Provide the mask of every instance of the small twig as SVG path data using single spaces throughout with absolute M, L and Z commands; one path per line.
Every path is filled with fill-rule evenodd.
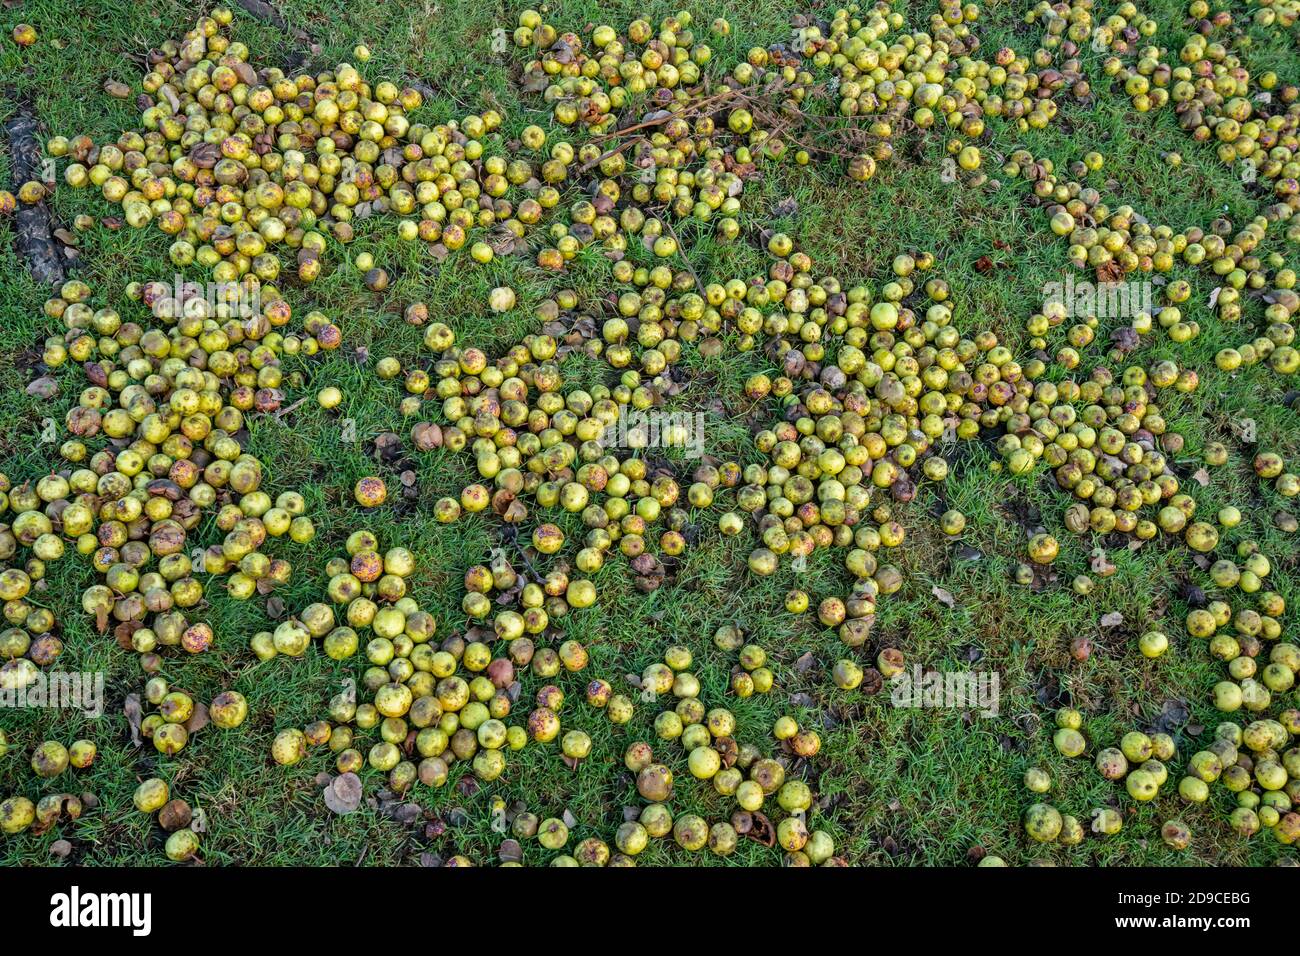
M 307 401 L 306 396 L 289 405 L 276 411 L 273 416 L 277 421 L 295 410 Z
M 676 233 L 667 214 L 659 220 L 674 240 L 688 270 L 694 279 L 698 291 L 702 298 L 707 298 L 706 291 L 687 254 L 684 247 Z
M 502 544 L 507 544 L 512 548 L 523 565 L 527 574 L 531 576 L 533 581 L 537 583 L 543 583 L 545 578 L 536 568 L 528 556 L 525 550 L 518 540 L 518 530 L 516 526 L 511 524 L 506 524 L 503 528 L 500 537 Z
M 617 154 L 630 146 L 640 142 L 645 141 L 645 137 L 637 135 L 624 141 L 619 145 L 605 152 L 589 162 L 583 164 L 580 168 L 579 172 L 584 172 L 600 164 L 605 160 Z
M 705 97 L 688 105 L 682 113 L 675 113 L 665 110 L 663 115 L 613 132 L 592 138 L 589 142 L 598 143 L 611 139 L 621 138 L 631 133 L 663 124 L 686 115 L 694 115 L 707 105 L 740 95 L 744 95 L 741 91 L 728 87 L 725 91 Z

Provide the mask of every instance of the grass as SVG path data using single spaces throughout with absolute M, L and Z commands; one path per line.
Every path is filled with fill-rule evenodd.
M 990 472 L 987 447 L 964 448 L 949 480 L 894 511 L 908 538 L 890 557 L 907 575 L 903 591 L 883 601 L 869 649 L 892 645 L 926 668 L 996 670 L 1002 687 L 999 715 L 891 707 L 888 694 L 836 691 L 827 673 L 845 651 L 834 632 L 783 611 L 784 592 L 801 585 L 817 600 L 847 590 L 833 558 L 757 580 L 744 567 L 750 541 L 720 538 L 710 518 L 697 516 L 701 537 L 664 588 L 642 596 L 619 561 L 597 574 L 600 603 L 565 620 L 566 633 L 588 645 L 591 667 L 560 682 L 574 701 L 590 676 L 604 676 L 619 691 L 672 642 L 691 647 L 707 705 L 732 708 L 748 742 L 769 747 L 772 721 L 787 712 L 822 732 L 823 750 L 805 770 L 818 796 L 811 819 L 853 864 L 964 865 L 984 850 L 1017 864 L 1046 859 L 1073 865 L 1267 864 L 1290 852 L 1266 834 L 1246 841 L 1228 828 L 1229 794 L 1216 787 L 1209 806 L 1183 807 L 1172 783 L 1153 804 L 1136 805 L 1084 761 L 1066 761 L 1051 747 L 1052 709 L 1065 702 L 1082 708 L 1093 748 L 1115 744 L 1126 730 L 1151 726 L 1174 701 L 1188 716 L 1171 729 L 1180 747 L 1173 780 L 1220 719 L 1208 699 L 1223 667 L 1183 636 L 1181 586 L 1199 575 L 1187 549 L 1156 541 L 1138 550 L 1110 549 L 1116 571 L 1083 600 L 1068 589 L 1099 542 L 1064 531 L 1065 500 L 1044 478 L 1016 479 Z M 99 800 L 77 823 L 0 841 L 2 864 L 49 865 L 53 840 L 72 841 L 71 864 L 160 864 L 162 832 L 130 805 L 136 782 L 157 774 L 206 815 L 203 855 L 209 864 L 401 864 L 457 854 L 492 863 L 502 837 L 492 829 L 487 791 L 543 816 L 573 815 L 573 837 L 610 839 L 624 808 L 641 804 L 621 756 L 629 741 L 652 738 L 652 706 L 621 729 L 581 703 L 565 707 L 565 729 L 587 729 L 595 743 L 590 758 L 572 772 L 552 748 L 532 745 L 509 757 L 507 774 L 490 786 L 416 787 L 415 799 L 450 825 L 437 837 L 386 818 L 376 805 L 342 818 L 324 811 L 314 777 L 330 763 L 320 752 L 288 771 L 271 763 L 268 746 L 277 729 L 309 723 L 358 664 L 308 658 L 257 663 L 247 640 L 271 624 L 260 601 L 235 603 L 210 586 L 207 618 L 218 633 L 213 651 L 192 659 L 168 658 L 163 674 L 204 701 L 230 687 L 247 694 L 253 716 L 237 733 L 208 728 L 175 760 L 132 746 L 122 703 L 144 685 L 136 657 L 95 632 L 76 599 L 93 575 L 79 559 L 57 563 L 38 601 L 57 610 L 67 648 L 60 667 L 106 673 L 108 713 L 97 721 L 69 713 L 0 712 L 11 750 L 0 762 L 0 794 L 87 791 Z M 410 430 L 398 411 L 400 385 L 373 376 L 373 360 L 386 355 L 428 364 L 418 330 L 401 323 L 400 310 L 415 299 L 490 355 L 538 328 L 531 308 L 563 285 L 600 295 L 613 285 L 595 263 L 557 279 L 514 257 L 480 268 L 457 256 L 439 265 L 376 218 L 362 223 L 350 252 L 370 251 L 394 278 L 386 293 L 372 294 L 338 253 L 317 284 L 292 290 L 297 312 L 318 307 L 344 328 L 345 348 L 320 360 L 289 363 L 291 398 L 334 383 L 348 398 L 336 413 L 307 402 L 285 417 L 253 420 L 250 450 L 266 464 L 269 488 L 302 490 L 320 534 L 311 546 L 278 548 L 295 565 L 292 583 L 279 594 L 292 612 L 324 594 L 324 562 L 359 525 L 417 554 L 413 594 L 440 619 L 440 635 L 463 629 L 460 576 L 496 542 L 492 522 L 477 517 L 437 525 L 427 507 L 471 476 L 464 457 L 411 451 L 415 504 L 360 514 L 349 495 L 354 479 L 377 470 L 371 451 L 377 435 Z M 1066 274 L 1065 250 L 1015 180 L 994 191 L 941 182 L 939 134 L 920 142 L 921 161 L 886 164 L 865 188 L 824 169 L 783 167 L 746 192 L 745 235 L 779 227 L 842 280 L 880 283 L 896 253 L 929 248 L 952 289 L 957 324 L 964 332 L 992 327 L 1023 356 L 1025 319 L 1039 307 L 1043 285 Z M 132 107 L 100 92 L 104 79 L 136 82 L 147 49 L 189 27 L 194 5 L 97 0 L 75 19 L 58 0 L 33 0 L 0 13 L 0 119 L 29 104 L 49 134 L 90 134 L 99 142 L 135 125 Z M 321 45 L 308 64 L 337 63 L 362 41 L 375 50 L 366 75 L 420 78 L 437 92 L 419 118 L 435 122 L 492 106 L 505 113 L 507 139 L 540 115 L 511 85 L 512 55 L 488 53 L 493 28 L 514 22 L 515 4 L 285 2 L 277 5 Z M 1179 130 L 1170 111 L 1138 117 L 1087 57 L 1098 94 L 1090 107 L 1065 103 L 1059 123 L 1024 137 L 992 121 L 987 162 L 1022 146 L 1064 165 L 1098 147 L 1108 164 L 1087 180 L 1114 206 L 1126 201 L 1151 220 L 1182 229 L 1228 214 L 1240 225 L 1258 210 L 1259 196 Z M 1187 437 L 1189 462 L 1209 440 L 1227 440 L 1235 455 L 1196 496 L 1207 513 L 1235 502 L 1248 519 L 1225 543 L 1254 538 L 1275 561 L 1269 584 L 1293 604 L 1298 598 L 1295 542 L 1269 520 L 1285 503 L 1257 481 L 1228 424 L 1244 415 L 1259 422 L 1260 447 L 1300 456 L 1300 428 L 1281 398 L 1288 385 L 1263 369 L 1218 372 L 1213 353 L 1239 338 L 1205 307 L 1212 283 L 1187 269 L 1202 337 L 1178 348 L 1156 334 L 1134 359 L 1174 358 L 1202 375 L 1198 392 L 1161 399 L 1169 422 Z M 78 370 L 60 372 L 61 395 L 50 403 L 23 393 L 50 326 L 6 224 L 0 230 L 0 469 L 17 482 L 56 468 L 57 446 L 41 440 L 45 418 L 60 419 L 83 385 Z M 767 360 L 729 348 L 713 359 L 687 353 L 693 382 L 675 401 L 684 408 L 712 406 L 709 454 L 753 461 L 739 385 Z M 95 288 L 97 302 L 118 302 L 128 280 L 173 275 L 158 232 L 84 233 L 75 272 Z M 1053 773 L 1052 803 L 1084 820 L 1092 807 L 1121 807 L 1126 829 L 1070 849 L 1029 844 L 1018 817 L 1033 800 L 1020 779 L 1035 764 Z M 732 660 L 712 647 L 712 631 L 736 620 L 773 656 L 778 687 L 742 701 L 725 692 Z M 782 35 L 796 3 L 718 0 L 696 17 L 729 16 L 735 33 L 717 46 L 719 60 Z M 1028 509 L 1063 543 L 1054 581 L 1033 592 L 1009 580 L 1028 536 L 1014 513 Z M 102 754 L 93 769 L 41 785 L 29 772 L 25 754 L 42 739 L 95 738 Z M 764 257 L 748 243 L 727 246 L 683 236 L 702 279 L 760 272 Z M 673 3 L 561 2 L 547 18 L 571 27 L 672 13 Z M 985 47 L 1033 51 L 1038 33 L 1020 24 L 1018 5 L 989 3 L 978 26 Z M 654 840 L 642 864 L 778 863 L 781 853 L 748 840 L 726 861 Z M 296 42 L 237 10 L 235 34 L 269 64 L 304 50 Z M 1251 26 L 1258 66 L 1294 75 L 1294 37 Z M 730 815 L 730 802 L 702 787 L 681 785 L 671 806 L 716 821 Z M 1160 0 L 1144 6 L 1162 25 L 1157 41 L 1176 50 L 1185 34 L 1182 3 Z M 58 219 L 109 210 L 86 193 L 61 188 L 52 201 Z M 1135 653 L 1136 635 L 1158 625 L 1173 637 L 1173 651 L 1153 664 Z M 1181 855 L 1158 840 L 1160 822 L 1181 814 L 1197 836 Z M 520 307 L 504 319 L 486 310 L 486 290 L 506 282 L 520 291 Z M 970 519 L 960 540 L 944 539 L 933 517 L 954 506 Z M 18 18 L 36 25 L 41 42 L 22 52 L 6 38 Z M 1090 636 L 1098 650 L 1082 665 L 1066 652 L 1072 637 Z M 578 382 L 603 373 L 601 365 L 570 358 L 565 372 Z M 901 8 L 920 29 L 931 8 L 915 3 Z M 524 861 L 544 864 L 554 855 L 528 842 Z M 0 146 L 0 182 L 11 186 L 8 157 Z M 797 208 L 778 220 L 773 207 L 790 196 Z M 365 772 L 368 795 L 384 786 L 379 774 Z M 1173 169 L 1160 156 L 1175 149 L 1187 160 Z M 1119 628 L 1100 626 L 1108 611 L 1124 615 Z M 1005 268 L 980 271 L 984 256 Z

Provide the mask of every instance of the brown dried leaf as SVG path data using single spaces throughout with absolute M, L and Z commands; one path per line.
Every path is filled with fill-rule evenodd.
M 412 802 L 395 805 L 387 815 L 399 823 L 409 825 L 420 819 L 423 815 L 423 809 L 418 803 Z
M 341 775 L 330 782 L 323 792 L 324 803 L 334 814 L 345 815 L 354 812 L 359 808 L 363 792 L 363 788 L 359 777 L 354 773 L 349 772 Z
M 138 621 L 126 621 L 118 624 L 114 629 L 114 637 L 119 646 L 124 650 L 133 650 L 132 638 L 136 630 L 143 626 L 142 622 Z
M 128 722 L 133 746 L 139 747 L 142 742 L 140 731 L 142 720 L 142 707 L 140 695 L 133 693 L 126 696 L 124 707 L 124 714 Z
M 772 213 L 775 218 L 783 218 L 797 215 L 800 207 L 798 201 L 792 196 L 787 196 L 773 205 Z
M 189 720 L 186 724 L 187 731 L 191 734 L 197 733 L 207 726 L 210 722 L 209 710 L 207 706 L 201 702 L 196 701 L 194 707 L 192 714 Z
M 378 435 L 374 442 L 375 456 L 386 462 L 394 460 L 402 454 L 402 443 L 400 438 L 397 434 L 389 432 Z
M 868 696 L 872 696 L 879 693 L 883 688 L 883 676 L 879 670 L 873 667 L 867 669 L 864 673 L 862 684 L 860 686 L 863 693 Z
M 1096 268 L 1096 281 L 1100 284 L 1113 284 L 1119 282 L 1123 277 L 1123 268 L 1117 260 L 1112 260 Z
M 550 84 L 550 78 L 540 69 L 526 74 L 520 85 L 522 92 L 530 94 L 542 93 Z

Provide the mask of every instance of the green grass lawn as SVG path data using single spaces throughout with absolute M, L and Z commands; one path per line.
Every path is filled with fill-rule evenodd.
M 1244 840 L 1227 825 L 1232 795 L 1216 786 L 1207 805 L 1187 807 L 1176 792 L 1188 756 L 1211 742 L 1219 716 L 1209 696 L 1225 667 L 1185 634 L 1185 585 L 1206 582 L 1186 546 L 1164 535 L 1138 549 L 1111 548 L 1115 570 L 1085 599 L 1069 589 L 1098 542 L 1062 527 L 1068 499 L 1042 467 L 1027 479 L 992 471 L 991 442 L 963 446 L 946 483 L 925 483 L 912 503 L 893 509 L 908 539 L 888 556 L 907 576 L 902 591 L 882 600 L 869 648 L 900 647 L 910 665 L 1000 674 L 1000 712 L 894 708 L 888 695 L 836 690 L 829 670 L 846 651 L 833 630 L 783 609 L 785 592 L 803 586 L 816 601 L 849 590 L 840 557 L 820 552 L 806 570 L 756 578 L 745 567 L 752 537 L 722 538 L 713 508 L 670 581 L 650 595 L 640 594 L 621 559 L 597 573 L 598 605 L 565 618 L 566 634 L 588 646 L 589 669 L 559 678 L 570 699 L 563 722 L 592 734 L 592 755 L 573 771 L 552 746 L 527 745 L 494 784 L 465 786 L 415 787 L 412 798 L 448 823 L 440 835 L 387 818 L 377 805 L 343 817 L 326 811 L 314 778 L 333 764 L 321 749 L 288 770 L 270 760 L 274 732 L 315 720 L 362 659 L 337 664 L 319 654 L 257 662 L 248 639 L 272 624 L 261 597 L 241 604 L 208 587 L 215 646 L 203 656 L 166 659 L 164 676 L 203 702 L 232 687 L 247 695 L 252 715 L 236 732 L 206 728 L 174 759 L 132 745 L 123 702 L 145 684 L 136 655 L 96 632 L 78 602 L 94 571 L 75 554 L 53 566 L 40 602 L 56 610 L 67 647 L 59 667 L 107 674 L 107 714 L 96 721 L 68 712 L 0 711 L 11 749 L 0 761 L 0 796 L 75 790 L 99 798 L 77 823 L 0 840 L 0 863 L 50 865 L 54 840 L 71 841 L 70 864 L 165 864 L 160 828 L 130 803 L 137 782 L 155 774 L 206 815 L 202 855 L 207 864 L 417 864 L 425 854 L 495 863 L 502 836 L 492 830 L 491 795 L 546 817 L 571 813 L 573 837 L 610 839 L 626 808 L 643 804 L 621 757 L 630 741 L 653 738 L 654 708 L 642 706 L 622 728 L 580 702 L 586 680 L 603 676 L 619 692 L 672 643 L 691 648 L 706 705 L 732 708 L 744 739 L 769 748 L 775 718 L 789 713 L 821 733 L 824 746 L 805 770 L 816 797 L 810 819 L 853 865 L 969 865 L 985 851 L 1017 865 L 1047 859 L 1066 865 L 1264 865 L 1295 854 L 1266 832 Z M 402 387 L 374 375 L 375 359 L 427 360 L 419 330 L 401 322 L 402 309 L 414 300 L 491 356 L 541 327 L 532 309 L 561 287 L 595 298 L 615 287 L 597 256 L 557 278 L 514 256 L 478 267 L 462 254 L 441 264 L 394 235 L 393 218 L 372 217 L 314 285 L 291 288 L 296 314 L 320 308 L 343 328 L 343 348 L 313 360 L 287 359 L 289 414 L 252 419 L 250 451 L 265 463 L 268 488 L 301 490 L 319 534 L 311 545 L 276 544 L 295 567 L 291 584 L 276 593 L 290 612 L 324 597 L 326 561 L 359 526 L 418 556 L 413 595 L 438 617 L 440 637 L 464 628 L 462 575 L 498 542 L 498 522 L 478 515 L 439 525 L 429 506 L 476 478 L 470 456 L 409 450 L 416 500 L 399 505 L 393 464 L 374 461 L 374 438 L 411 429 L 398 410 Z M 1227 214 L 1239 228 L 1259 211 L 1261 195 L 1180 130 L 1170 109 L 1139 116 L 1095 69 L 1101 58 L 1089 53 L 1097 96 L 1086 106 L 1065 98 L 1056 123 L 1023 136 L 995 119 L 981 148 L 998 189 L 942 181 L 943 133 L 917 138 L 914 152 L 858 185 L 833 166 L 773 167 L 745 195 L 743 231 L 784 230 L 828 273 L 881 283 L 895 254 L 930 249 L 950 287 L 959 330 L 995 329 L 1020 357 L 1028 353 L 1025 319 L 1039 308 L 1044 283 L 1065 278 L 1067 245 L 1026 202 L 1029 184 L 1000 174 L 1000 159 L 1023 147 L 1064 167 L 1096 148 L 1107 164 L 1086 179 L 1113 208 L 1123 202 L 1178 231 Z M 137 84 L 148 49 L 190 27 L 195 5 L 94 0 L 71 12 L 60 0 L 34 0 L 0 11 L 0 121 L 29 106 L 46 133 L 106 140 L 139 123 L 132 105 L 102 93 L 105 79 Z M 514 26 L 515 4 L 282 0 L 285 17 L 319 42 L 309 67 L 346 61 L 360 41 L 374 50 L 367 77 L 417 78 L 437 92 L 419 114 L 434 123 L 491 107 L 503 112 L 505 139 L 544 117 L 511 79 L 522 54 L 490 52 L 493 29 Z M 1133 361 L 1173 358 L 1201 375 L 1197 392 L 1160 397 L 1166 419 L 1186 437 L 1179 476 L 1191 476 L 1205 442 L 1224 441 L 1234 454 L 1205 487 L 1182 478 L 1206 515 L 1233 503 L 1247 516 L 1223 544 L 1254 538 L 1273 562 L 1268 584 L 1293 605 L 1300 599 L 1295 542 L 1271 518 L 1288 504 L 1250 469 L 1254 452 L 1231 435 L 1233 420 L 1254 418 L 1261 448 L 1300 457 L 1300 424 L 1283 397 L 1292 386 L 1262 365 L 1225 374 L 1213 355 L 1242 336 L 1221 327 L 1207 301 L 1214 285 L 1206 272 L 1180 267 L 1195 290 L 1185 310 L 1204 330 L 1194 342 L 1176 347 L 1157 329 Z M 53 324 L 16 250 L 13 228 L 0 221 L 0 465 L 15 484 L 58 468 L 58 445 L 40 441 L 43 418 L 61 419 L 85 383 L 72 362 L 58 373 L 61 394 L 51 402 L 24 393 Z M 1053 710 L 1064 703 L 1082 709 L 1091 752 L 1165 719 L 1179 746 L 1169 784 L 1152 804 L 1137 804 L 1084 760 L 1069 761 L 1052 748 Z M 680 409 L 725 408 L 708 426 L 706 452 L 723 460 L 756 461 L 741 384 L 752 371 L 772 370 L 762 352 L 726 349 L 716 358 L 687 353 L 688 385 L 673 401 Z M 172 277 L 164 235 L 127 229 L 83 232 L 75 269 L 101 303 L 118 302 L 129 280 Z M 1072 848 L 1031 843 L 1019 815 L 1036 799 L 1021 782 L 1033 765 L 1052 773 L 1051 803 L 1085 821 L 1092 807 L 1118 806 L 1125 829 Z M 719 61 L 784 36 L 800 3 L 717 0 L 695 18 L 729 17 L 733 35 L 715 45 Z M 714 629 L 735 621 L 774 658 L 775 689 L 740 701 L 726 690 L 734 658 L 713 648 Z M 101 754 L 93 768 L 43 783 L 30 774 L 26 754 L 42 739 L 94 738 Z M 672 3 L 559 1 L 546 17 L 571 29 L 671 14 Z M 683 237 L 701 280 L 762 272 L 766 259 L 758 248 Z M 986 51 L 1007 44 L 1031 53 L 1042 30 L 1020 23 L 1028 4 L 991 0 L 976 27 Z M 655 840 L 641 864 L 778 864 L 783 853 L 748 840 L 726 860 Z M 1032 590 L 1011 580 L 1036 523 L 1062 542 L 1054 580 Z M 301 44 L 237 9 L 234 33 L 261 63 L 280 63 Z M 679 752 L 673 812 L 726 820 L 734 803 L 689 780 Z M 1295 33 L 1250 27 L 1256 60 L 1298 81 Z M 1176 52 L 1188 30 L 1181 2 L 1149 0 L 1143 10 L 1162 24 L 1156 41 Z M 95 192 L 57 188 L 51 206 L 59 220 L 110 211 Z M 356 478 L 378 472 L 389 478 L 390 504 L 363 514 L 350 494 Z M 386 291 L 372 294 L 347 259 L 368 250 L 394 279 Z M 1149 662 L 1136 652 L 1137 635 L 1156 627 L 1171 635 L 1171 653 Z M 519 291 L 520 307 L 503 318 L 488 310 L 487 290 L 506 283 Z M 1181 854 L 1160 841 L 1161 823 L 1180 816 L 1195 835 Z M 574 357 L 564 365 L 571 382 L 609 378 L 606 364 Z M 934 519 L 948 507 L 964 511 L 969 525 L 958 539 L 944 537 Z M 309 397 L 328 384 L 344 390 L 344 405 L 326 412 Z M 36 26 L 39 43 L 21 50 L 7 38 L 19 20 Z M 915 0 L 897 7 L 921 30 L 933 8 Z M 1089 661 L 1074 662 L 1067 647 L 1079 635 L 1096 645 Z M 545 865 L 555 854 L 527 841 L 524 862 Z M 6 145 L 0 144 L 0 185 L 14 190 Z M 362 773 L 371 797 L 386 785 L 382 773 Z M 1293 255 L 1278 227 L 1265 248 Z M 1064 326 L 1049 337 L 1049 353 L 1063 344 Z M 1173 150 L 1186 160 L 1174 169 L 1161 156 Z M 221 540 L 209 521 L 201 544 Z

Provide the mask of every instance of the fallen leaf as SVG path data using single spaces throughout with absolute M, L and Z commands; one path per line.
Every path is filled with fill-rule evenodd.
M 936 585 L 932 587 L 932 593 L 939 602 L 951 609 L 955 607 L 955 597 L 947 590 Z
M 872 696 L 879 693 L 883 688 L 883 676 L 879 670 L 873 667 L 868 669 L 864 672 L 862 684 L 860 685 L 863 695 Z
M 1096 279 L 1099 284 L 1114 284 L 1120 281 L 1123 276 L 1123 268 L 1116 259 L 1096 268 Z
M 446 815 L 446 822 L 448 826 L 459 828 L 468 824 L 470 820 L 469 814 L 462 808 L 457 807 L 449 810 Z
M 402 452 L 402 440 L 397 434 L 390 432 L 385 432 L 376 437 L 374 444 L 375 455 L 383 461 L 391 461 L 397 458 Z
M 1153 722 L 1153 729 L 1158 732 L 1170 734 L 1181 728 L 1187 721 L 1190 715 L 1190 711 L 1186 703 L 1180 700 L 1170 699 L 1164 702 L 1161 712 Z
M 46 375 L 33 380 L 26 388 L 26 394 L 43 399 L 51 399 L 58 395 L 59 389 L 57 381 L 51 376 Z
M 1130 352 L 1136 349 L 1140 342 L 1139 336 L 1136 330 L 1130 326 L 1126 326 L 1117 329 L 1112 333 L 1111 338 L 1116 348 L 1123 352 Z
M 142 708 L 140 696 L 134 693 L 126 696 L 124 707 L 124 713 L 129 725 L 133 746 L 139 747 L 142 742 L 140 731 L 142 720 Z
M 189 720 L 186 724 L 187 731 L 191 734 L 196 733 L 204 728 L 210 723 L 210 719 L 208 707 L 204 704 L 200 702 L 195 702 L 192 714 Z
M 324 789 L 324 801 L 328 809 L 337 814 L 344 815 L 354 812 L 359 808 L 363 791 L 362 785 L 359 777 L 354 773 L 348 772 L 337 777 Z
M 423 809 L 418 803 L 410 802 L 399 804 L 387 815 L 399 823 L 407 825 L 412 824 L 423 816 Z
M 792 196 L 788 196 L 777 202 L 772 209 L 772 213 L 775 218 L 784 218 L 797 215 L 800 207 L 798 201 Z

